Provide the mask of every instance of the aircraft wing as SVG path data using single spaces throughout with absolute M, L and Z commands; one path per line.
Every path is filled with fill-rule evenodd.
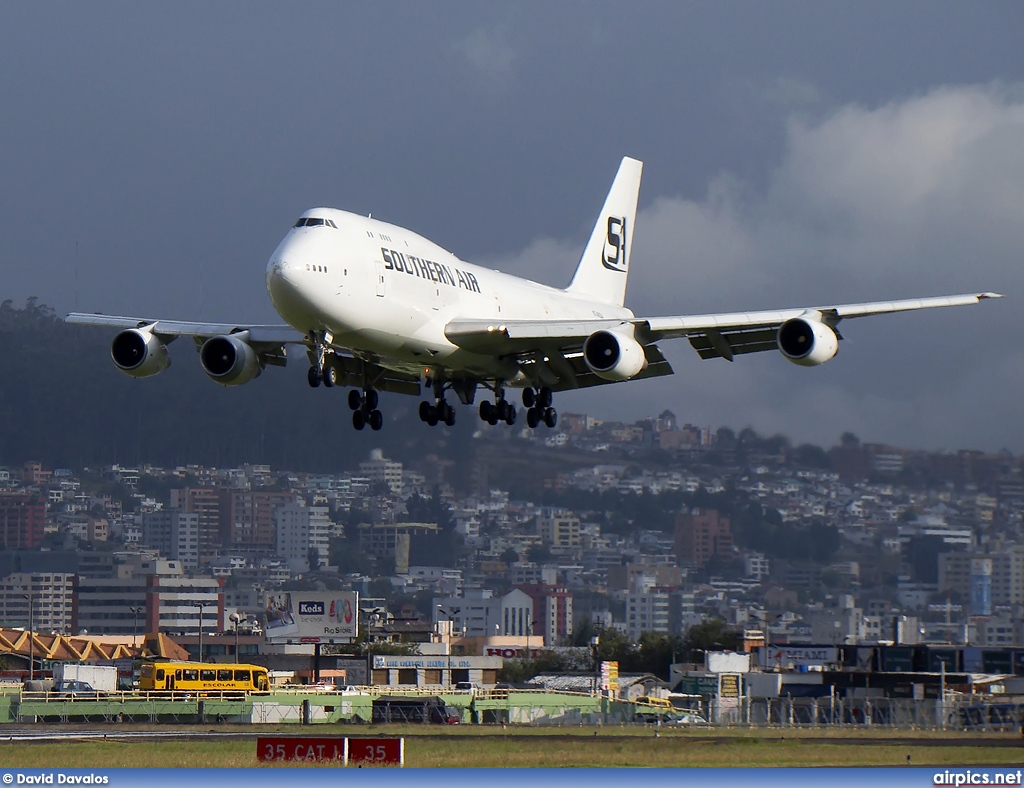
M 842 319 L 934 308 L 977 304 L 986 299 L 1001 298 L 1001 294 L 987 292 L 981 293 L 893 301 L 811 307 L 759 312 L 652 318 L 638 321 L 637 334 L 654 340 L 687 337 L 693 347 L 703 359 L 720 357 L 732 360 L 734 355 L 778 349 L 776 336 L 779 327 L 787 320 L 805 315 L 815 315 L 834 330 Z
M 445 334 L 452 343 L 471 351 L 516 358 L 521 362 L 537 359 L 568 373 L 562 361 L 571 362 L 581 354 L 583 342 L 596 331 L 632 328 L 634 336 L 644 347 L 649 363 L 657 361 L 654 375 L 671 374 L 671 368 L 654 344 L 659 340 L 686 337 L 703 359 L 721 357 L 730 360 L 736 355 L 778 349 L 777 330 L 786 320 L 810 314 L 834 329 L 842 319 L 922 309 L 975 304 L 983 300 L 1003 297 L 996 293 L 981 293 L 894 301 L 798 308 L 756 312 L 709 314 L 705 315 L 565 321 L 541 321 L 453 320 L 446 326 Z M 579 364 L 586 368 L 580 357 Z
M 126 329 L 133 328 L 150 328 L 153 334 L 167 338 L 186 336 L 202 341 L 210 337 L 233 334 L 248 331 L 251 342 L 255 345 L 270 345 L 283 346 L 287 344 L 304 344 L 308 341 L 305 336 L 288 325 L 270 325 L 218 323 L 206 323 L 84 313 L 71 313 L 65 319 L 66 323 Z

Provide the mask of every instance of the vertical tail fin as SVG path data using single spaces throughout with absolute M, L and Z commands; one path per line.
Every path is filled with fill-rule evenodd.
M 622 306 L 624 302 L 629 263 L 632 251 L 633 230 L 643 163 L 624 156 L 596 224 L 572 279 L 565 292 L 616 306 Z

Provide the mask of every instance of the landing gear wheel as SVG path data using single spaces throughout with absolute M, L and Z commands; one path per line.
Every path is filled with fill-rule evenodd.
M 531 429 L 535 429 L 539 423 L 542 416 L 536 407 L 531 407 L 527 412 L 527 424 Z
M 544 422 L 548 428 L 555 428 L 557 421 L 557 411 L 552 407 L 547 407 L 544 412 L 543 417 Z
M 506 403 L 507 405 L 506 412 L 504 420 L 508 426 L 514 425 L 517 419 L 517 412 L 515 406 L 510 403 Z
M 509 403 L 505 399 L 497 400 L 494 410 L 498 420 L 505 421 L 507 420 L 510 407 Z
M 456 410 L 450 405 L 445 402 L 445 412 L 443 420 L 448 427 L 454 426 L 456 419 Z
M 308 371 L 307 380 L 310 387 L 314 388 L 319 387 L 322 379 L 320 373 L 315 366 L 311 366 Z
M 363 429 L 366 425 L 366 418 L 361 410 L 356 410 L 353 412 L 352 419 L 353 426 L 357 431 Z
M 375 389 L 366 389 L 364 392 L 364 400 L 367 410 L 372 411 L 377 409 L 379 397 Z
M 531 388 L 525 388 L 522 393 L 522 399 L 523 405 L 527 408 L 532 408 L 534 405 L 536 400 L 534 390 Z
M 329 365 L 325 367 L 322 378 L 324 386 L 328 388 L 334 387 L 338 382 L 339 379 L 338 370 L 332 366 Z
M 360 392 L 354 389 L 349 391 L 348 396 L 348 404 L 351 410 L 356 411 L 360 410 L 362 407 L 362 398 Z
M 380 410 L 372 410 L 369 415 L 368 420 L 371 430 L 378 431 L 383 427 L 383 417 Z
M 480 419 L 486 422 L 490 422 L 491 416 L 495 406 L 488 400 L 482 400 L 479 407 L 479 413 Z
M 437 410 L 435 406 L 426 403 L 428 409 L 427 418 L 423 420 L 430 426 L 433 427 L 437 425 L 439 420 Z
M 552 404 L 552 392 L 550 387 L 542 387 L 537 394 L 537 404 L 542 408 L 549 408 Z
M 427 423 L 432 409 L 432 405 L 427 401 L 421 401 L 419 408 L 419 414 L 420 420 Z

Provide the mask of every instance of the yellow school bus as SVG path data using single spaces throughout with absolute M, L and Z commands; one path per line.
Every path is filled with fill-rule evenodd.
M 143 664 L 140 670 L 139 687 L 142 691 L 222 692 L 229 691 L 238 692 L 269 691 L 269 680 L 267 667 L 249 664 L 176 662 L 155 661 Z

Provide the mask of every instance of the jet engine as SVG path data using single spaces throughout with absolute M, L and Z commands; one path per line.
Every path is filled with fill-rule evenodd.
M 616 382 L 631 379 L 646 368 L 647 362 L 643 347 L 630 335 L 610 330 L 600 330 L 589 336 L 583 346 L 584 360 L 588 367 L 599 377 L 605 380 Z
M 248 382 L 260 374 L 261 368 L 256 352 L 240 334 L 214 336 L 204 342 L 200 350 L 200 360 L 203 370 L 212 380 L 223 385 L 238 385 Z
M 111 345 L 111 357 L 118 369 L 129 376 L 140 378 L 155 375 L 168 367 L 171 361 L 165 344 L 146 329 L 128 329 L 118 333 L 114 338 Z
M 817 366 L 833 358 L 837 354 L 839 338 L 834 330 L 819 320 L 806 317 L 798 317 L 785 321 L 778 330 L 777 341 L 781 353 L 789 360 L 795 364 L 803 366 Z

